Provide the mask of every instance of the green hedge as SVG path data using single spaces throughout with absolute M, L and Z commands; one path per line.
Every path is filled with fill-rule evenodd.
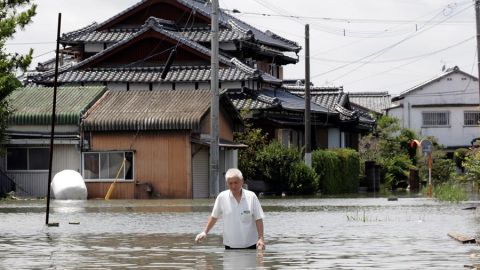
M 306 165 L 303 161 L 299 161 L 292 165 L 289 179 L 289 191 L 295 194 L 313 194 L 317 192 L 319 185 L 319 178 L 315 171 L 311 168 Z
M 290 175 L 292 169 L 292 165 L 301 160 L 301 155 L 299 150 L 295 148 L 290 148 L 282 146 L 278 141 L 273 141 L 261 149 L 256 156 L 256 163 L 262 178 L 269 183 L 274 185 L 275 189 L 278 191 L 287 191 L 289 187 Z
M 338 149 L 334 150 L 317 150 L 312 152 L 312 166 L 319 177 L 319 185 L 322 193 L 327 194 L 356 193 L 359 185 L 360 163 L 359 154 L 355 150 L 349 149 Z

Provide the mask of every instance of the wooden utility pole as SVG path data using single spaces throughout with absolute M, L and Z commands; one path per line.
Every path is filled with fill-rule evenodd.
M 308 23 L 305 27 L 305 113 L 304 111 L 305 123 L 305 164 L 310 167 L 312 166 L 311 149 L 311 123 L 310 110 L 311 110 L 310 106 L 311 102 L 310 93 L 310 63 L 309 28 Z
M 61 13 L 59 13 L 58 16 L 57 39 L 56 44 L 56 55 L 55 64 L 54 85 L 53 102 L 52 106 L 51 125 L 50 147 L 49 158 L 49 168 L 48 177 L 47 184 L 48 182 L 47 191 L 47 199 L 46 220 L 46 224 L 48 227 L 49 223 L 50 204 L 51 190 L 52 167 L 53 161 L 53 153 L 54 137 L 56 118 L 56 106 L 57 92 L 58 76 L 59 54 L 60 33 L 61 25 Z
M 478 79 L 479 89 L 479 107 L 480 105 L 480 0 L 475 0 L 475 7 L 476 25 L 476 29 L 477 49 L 477 60 L 478 68 L 477 72 L 479 80 Z
M 210 197 L 216 197 L 219 193 L 219 88 L 218 76 L 219 68 L 219 62 L 218 58 L 219 50 L 218 23 L 219 7 L 218 0 L 212 0 L 211 29 L 212 34 L 211 39 L 211 107 L 210 111 L 211 117 L 210 144 L 210 181 L 209 185 Z

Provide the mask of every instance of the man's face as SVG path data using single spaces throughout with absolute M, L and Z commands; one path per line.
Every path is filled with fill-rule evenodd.
M 241 189 L 243 185 L 243 180 L 237 177 L 231 177 L 233 178 L 228 178 L 227 183 L 228 188 L 232 191 L 239 192 Z

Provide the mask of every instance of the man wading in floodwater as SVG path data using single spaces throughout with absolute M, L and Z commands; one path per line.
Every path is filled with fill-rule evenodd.
M 227 185 L 229 189 L 220 193 L 216 199 L 211 215 L 208 220 L 205 230 L 196 236 L 195 241 L 197 243 L 201 242 L 206 237 L 208 233 L 213 227 L 220 216 L 223 216 L 224 221 L 223 236 L 223 242 L 226 249 L 265 249 L 263 234 L 263 222 L 264 214 L 257 196 L 252 192 L 242 188 L 244 181 L 241 171 L 237 169 L 231 168 L 226 173 L 225 177 Z

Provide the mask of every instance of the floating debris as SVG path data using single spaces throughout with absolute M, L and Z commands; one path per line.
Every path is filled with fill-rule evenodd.
M 454 239 L 462 243 L 463 244 L 472 243 L 472 244 L 476 243 L 476 239 L 465 234 L 457 232 L 451 232 L 447 235 Z

